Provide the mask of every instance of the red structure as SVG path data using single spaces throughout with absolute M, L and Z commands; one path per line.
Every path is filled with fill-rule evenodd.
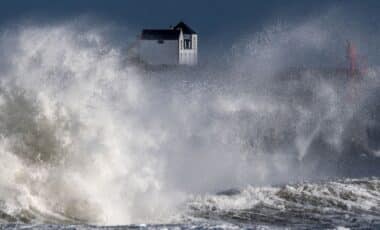
M 357 52 L 356 48 L 352 42 L 351 41 L 347 41 L 347 46 L 346 50 L 347 54 L 347 58 L 349 63 L 349 67 L 348 72 L 351 77 L 355 76 L 359 71 L 358 72 L 357 59 Z

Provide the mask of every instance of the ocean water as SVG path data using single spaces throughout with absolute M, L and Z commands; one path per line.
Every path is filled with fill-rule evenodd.
M 323 18 L 291 26 L 277 25 L 239 41 L 213 62 L 193 68 L 148 69 L 134 60 L 134 50 L 115 45 L 109 37 L 110 26 L 94 27 L 80 21 L 42 25 L 30 23 L 1 28 L 0 41 L 0 182 L 0 229 L 52 229 L 197 228 L 227 229 L 236 228 L 273 229 L 339 229 L 352 228 L 373 229 L 380 228 L 380 167 L 379 124 L 380 105 L 378 101 L 379 69 L 374 60 L 378 60 L 375 54 L 367 53 L 370 60 L 366 65 L 359 63 L 360 74 L 350 75 L 345 70 L 344 46 L 336 33 L 355 36 L 349 31 L 339 31 Z M 362 48 L 371 42 L 358 43 Z M 365 41 L 365 34 L 361 33 L 361 41 Z
M 138 229 L 142 228 L 179 229 L 183 228 L 208 229 L 238 229 L 242 228 L 257 229 L 357 229 L 376 229 L 380 227 L 380 180 L 376 178 L 366 178 L 364 179 L 351 179 L 337 180 L 313 183 L 292 184 L 268 187 L 248 187 L 242 190 L 232 189 L 215 194 L 191 196 L 185 203 L 181 214 L 176 220 L 169 224 L 143 224 L 112 226 L 85 225 L 78 223 L 68 223 L 64 224 L 18 223 L 12 219 L 17 219 L 21 222 L 27 222 L 40 215 L 32 210 L 27 211 L 17 216 L 7 216 L 4 212 L 2 215 L 3 221 L 12 222 L 1 226 L 2 229 L 33 229 L 37 228 L 48 229 Z M 46 221 L 52 221 L 51 217 L 45 215 Z

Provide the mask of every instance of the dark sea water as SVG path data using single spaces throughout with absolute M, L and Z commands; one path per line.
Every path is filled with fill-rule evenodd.
M 269 187 L 249 187 L 243 190 L 228 190 L 215 195 L 194 196 L 185 204 L 186 208 L 180 219 L 170 224 L 161 224 L 157 225 L 149 224 L 114 226 L 103 226 L 72 224 L 42 224 L 33 219 L 27 220 L 16 217 L 20 221 L 29 221 L 38 223 L 30 224 L 14 223 L 1 225 L 1 229 L 143 229 L 234 229 L 240 228 L 259 229 L 376 229 L 380 228 L 380 181 L 376 178 L 368 178 L 364 179 L 349 179 L 315 183 L 308 183 Z

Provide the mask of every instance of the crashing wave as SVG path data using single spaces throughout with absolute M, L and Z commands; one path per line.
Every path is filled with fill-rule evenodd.
M 152 71 L 136 66 L 125 58 L 123 51 L 108 41 L 103 31 L 72 23 L 58 25 L 30 26 L 5 29 L 1 37 L 0 83 L 0 214 L 2 222 L 88 223 L 93 224 L 170 223 L 178 219 L 175 215 L 189 196 L 223 190 L 230 187 L 244 187 L 250 184 L 256 186 L 336 176 L 362 177 L 379 174 L 377 140 L 378 115 L 377 96 L 371 97 L 379 86 L 377 69 L 373 68 L 358 88 L 358 96 L 352 106 L 348 106 L 345 87 L 322 71 L 306 68 L 296 73 L 286 72 L 287 67 L 280 63 L 289 47 L 285 42 L 301 44 L 305 51 L 329 49 L 327 32 L 321 37 L 314 37 L 321 31 L 320 27 L 307 24 L 297 28 L 265 35 L 265 44 L 260 43 L 261 39 L 250 41 L 239 55 L 232 55 L 222 65 L 212 64 L 201 69 Z M 260 210 L 265 214 L 273 212 L 281 221 L 285 218 L 278 207 L 283 207 L 287 216 L 286 205 L 298 212 L 297 202 L 307 207 L 329 207 L 334 215 L 346 204 L 342 197 L 326 198 L 319 204 L 306 186 L 321 188 L 315 184 L 278 188 L 251 188 L 233 196 L 210 196 L 214 199 L 224 199 L 214 206 L 208 204 L 206 195 L 194 217 L 208 215 L 227 219 L 236 215 L 222 210 L 234 210 L 241 221 L 259 220 Z M 243 193 L 250 194 L 249 206 L 219 208 L 236 198 L 244 199 Z M 259 204 L 254 204 L 255 196 L 262 196 L 269 201 L 257 211 Z M 332 182 L 324 186 L 340 193 L 341 188 Z M 351 204 L 370 217 L 370 210 Z M 289 57 L 286 61 L 301 62 L 296 58 Z M 244 207 L 254 212 L 244 211 Z
M 357 227 L 364 228 L 376 228 L 380 227 L 380 181 L 378 178 L 353 179 L 339 180 L 327 182 L 315 183 L 292 184 L 274 187 L 249 187 L 237 193 L 230 195 L 213 195 L 197 196 L 191 199 L 187 204 L 189 215 L 206 220 L 217 220 L 228 223 L 241 225 L 248 224 L 289 227 L 305 228 L 334 228 L 339 226 L 343 226 L 353 228 Z

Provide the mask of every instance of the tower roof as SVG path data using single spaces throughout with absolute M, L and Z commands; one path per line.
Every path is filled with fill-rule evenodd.
M 175 30 L 182 29 L 183 33 L 186 34 L 196 34 L 196 32 L 186 24 L 185 23 L 181 21 L 181 22 L 178 23 L 174 28 Z

